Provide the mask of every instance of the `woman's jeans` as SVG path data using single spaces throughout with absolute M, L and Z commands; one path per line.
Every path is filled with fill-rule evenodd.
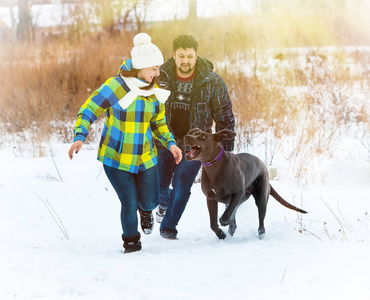
M 176 235 L 177 233 L 176 227 L 184 211 L 190 196 L 190 190 L 201 166 L 201 161 L 187 161 L 184 157 L 177 166 L 170 150 L 158 148 L 158 168 L 160 189 L 159 204 L 161 207 L 166 208 L 166 213 L 161 223 L 160 230 L 170 232 Z M 169 187 L 172 179 L 172 189 Z
M 143 172 L 136 174 L 103 165 L 106 174 L 117 194 L 121 203 L 121 223 L 124 237 L 130 237 L 138 234 L 138 220 L 137 211 L 139 206 L 144 211 L 151 211 L 155 209 L 158 204 L 159 190 L 158 173 L 158 169 L 157 165 L 148 169 Z

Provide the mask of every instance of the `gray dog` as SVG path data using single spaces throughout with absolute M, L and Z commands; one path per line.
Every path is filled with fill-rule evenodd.
M 255 156 L 245 153 L 235 154 L 224 151 L 221 142 L 228 138 L 231 139 L 235 137 L 236 133 L 230 130 L 224 129 L 214 134 L 201 131 L 200 129 L 196 128 L 189 131 L 185 138 L 185 143 L 191 146 L 191 150 L 187 152 L 185 156 L 187 160 L 198 160 L 202 162 L 201 188 L 207 198 L 207 202 L 210 218 L 210 226 L 219 239 L 224 239 L 227 235 L 219 228 L 217 219 L 218 209 L 218 202 L 226 204 L 226 209 L 219 221 L 222 226 L 229 225 L 229 232 L 232 237 L 236 229 L 235 214 L 239 205 L 247 200 L 252 194 L 258 207 L 259 221 L 258 235 L 260 239 L 265 235 L 264 221 L 269 194 L 271 195 L 279 202 L 286 207 L 301 213 L 307 213 L 307 212 L 292 205 L 285 201 L 272 187 L 269 182 L 268 171 L 263 162 Z

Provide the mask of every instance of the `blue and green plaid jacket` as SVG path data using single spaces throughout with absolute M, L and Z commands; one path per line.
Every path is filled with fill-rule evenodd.
M 88 134 L 90 125 L 104 112 L 106 112 L 106 118 L 99 146 L 98 155 L 98 160 L 108 166 L 134 173 L 139 173 L 157 164 L 157 150 L 153 141 L 153 136 L 157 138 L 164 146 L 168 148 L 175 143 L 173 136 L 169 131 L 165 119 L 165 109 L 164 104 L 160 103 L 154 95 L 147 97 L 139 96 L 127 109 L 123 109 L 117 102 L 130 91 L 123 79 L 119 76 L 115 76 L 110 78 L 95 91 L 89 97 L 79 110 L 74 132 L 75 136 L 73 141 L 80 140 L 84 141 Z M 130 60 L 123 63 L 121 68 L 125 68 L 130 69 Z

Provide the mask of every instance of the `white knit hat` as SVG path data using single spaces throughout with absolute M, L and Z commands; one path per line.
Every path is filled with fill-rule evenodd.
M 140 69 L 149 67 L 163 65 L 164 61 L 163 55 L 157 46 L 151 43 L 151 38 L 148 34 L 144 33 L 139 33 L 133 38 L 134 46 L 131 51 L 132 67 L 136 69 Z

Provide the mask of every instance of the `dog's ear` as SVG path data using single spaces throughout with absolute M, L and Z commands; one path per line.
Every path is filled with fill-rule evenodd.
M 227 140 L 228 139 L 233 139 L 236 135 L 237 134 L 233 131 L 228 129 L 224 129 L 214 134 L 215 137 L 217 141 L 222 142 Z
M 189 130 L 188 134 L 190 135 L 194 135 L 194 133 L 199 132 L 203 132 L 198 128 L 194 128 L 190 130 Z

